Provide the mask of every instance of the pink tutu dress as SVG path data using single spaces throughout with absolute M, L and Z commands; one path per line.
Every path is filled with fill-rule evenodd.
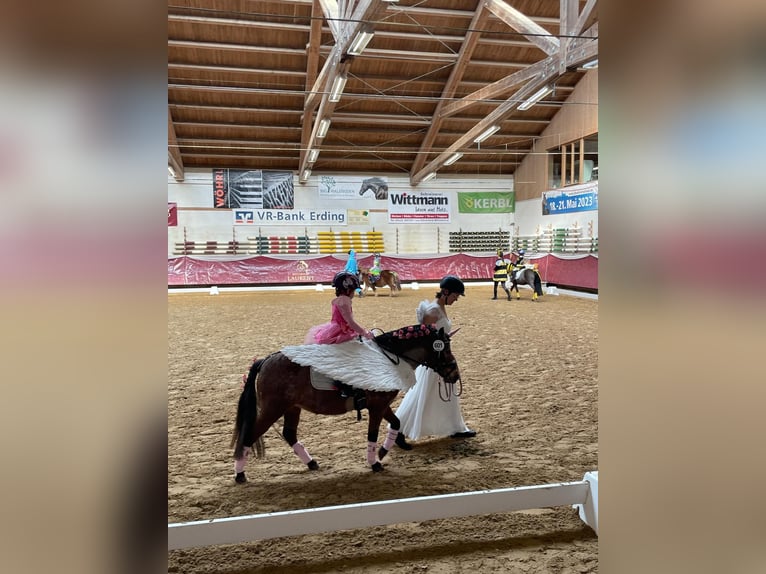
M 314 326 L 309 329 L 304 342 L 306 344 L 332 344 L 346 342 L 360 335 L 365 336 L 367 330 L 355 322 L 353 318 L 352 305 L 351 299 L 345 295 L 340 295 L 331 302 L 332 312 L 330 322 Z

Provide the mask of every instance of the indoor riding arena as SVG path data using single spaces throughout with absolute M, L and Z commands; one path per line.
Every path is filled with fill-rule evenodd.
M 598 571 L 598 167 L 598 2 L 589 0 L 358 0 L 268 0 L 255 3 L 201 0 L 172 3 L 168 18 L 168 571 L 186 574 L 375 573 L 594 573 Z M 445 308 L 452 325 L 451 348 L 462 375 L 452 397 L 475 436 L 410 438 L 412 451 L 393 446 L 375 473 L 368 461 L 367 410 L 331 416 L 302 411 L 297 436 L 320 467 L 311 471 L 282 437 L 281 418 L 264 434 L 265 456 L 247 462 L 247 483 L 235 482 L 233 432 L 244 377 L 253 362 L 287 346 L 302 345 L 310 327 L 330 321 L 336 273 L 346 270 L 362 279 L 385 277 L 387 282 L 352 298 L 354 320 L 365 328 L 387 332 L 415 324 L 418 304 L 436 299 L 441 279 L 450 274 L 464 281 L 466 293 Z M 402 390 L 391 405 L 396 410 L 406 393 Z M 387 437 L 386 423 L 381 425 L 378 445 Z
M 365 463 L 366 418 L 357 423 L 354 411 L 338 417 L 303 413 L 298 436 L 321 467 L 317 473 L 307 470 L 281 438 L 279 423 L 265 435 L 266 457 L 248 463 L 248 484 L 235 484 L 230 440 L 243 376 L 254 356 L 262 357 L 286 345 L 301 343 L 309 326 L 327 321 L 333 291 L 288 291 L 169 294 L 168 522 L 181 522 L 383 500 L 580 480 L 585 472 L 597 469 L 597 300 L 565 295 L 546 295 L 533 304 L 530 290 L 522 290 L 521 300 L 491 299 L 492 286 L 468 284 L 466 296 L 450 307 L 453 328 L 461 328 L 452 341 L 463 379 L 462 409 L 467 425 L 478 434 L 468 439 L 439 438 L 415 440 L 411 452 L 395 447 L 384 460 L 385 471 L 373 474 Z M 572 508 L 562 507 L 396 525 L 268 540 L 247 544 L 174 551 L 169 554 L 170 571 L 246 573 L 313 572 L 597 572 L 597 537 Z M 418 291 L 406 287 L 396 296 L 354 298 L 354 315 L 361 325 L 389 330 L 413 323 L 418 301 L 433 297 L 436 286 L 424 285 Z

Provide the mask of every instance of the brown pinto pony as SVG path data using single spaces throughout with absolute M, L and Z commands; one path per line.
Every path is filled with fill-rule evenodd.
M 395 271 L 387 270 L 381 270 L 377 281 L 374 281 L 369 269 L 365 268 L 360 268 L 359 271 L 364 287 L 362 294 L 365 294 L 370 287 L 377 297 L 376 287 L 382 288 L 388 286 L 390 289 L 390 296 L 394 296 L 394 292 L 402 290 L 400 281 L 398 275 Z
M 338 391 L 318 390 L 311 385 L 310 367 L 297 364 L 289 359 L 280 351 L 255 361 L 250 368 L 238 405 L 232 443 L 234 447 L 236 482 L 246 483 L 244 468 L 246 461 L 246 449 L 253 447 L 259 457 L 264 454 L 263 434 L 276 422 L 284 416 L 283 437 L 309 470 L 318 470 L 319 466 L 298 440 L 297 430 L 302 409 L 318 414 L 341 415 L 348 412 L 347 401 Z M 454 384 L 460 380 L 460 373 L 450 345 L 450 334 L 433 326 L 414 325 L 379 335 L 373 339 L 385 356 L 394 364 L 405 363 L 413 369 L 420 365 L 425 365 L 439 373 L 447 384 Z M 383 471 L 381 460 L 393 446 L 401 424 L 390 406 L 400 390 L 382 391 L 365 390 L 366 406 L 369 416 L 367 437 L 368 443 L 368 462 L 374 472 Z M 391 430 L 376 456 L 371 447 L 377 444 L 380 425 L 384 419 L 390 424 Z

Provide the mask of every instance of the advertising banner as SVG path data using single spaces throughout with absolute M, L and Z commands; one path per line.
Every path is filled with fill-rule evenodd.
M 515 192 L 458 192 L 458 209 L 459 213 L 513 213 L 515 210 Z
M 255 225 L 262 226 L 299 225 L 308 226 L 347 225 L 347 217 L 346 210 L 325 210 L 321 209 L 263 210 L 236 209 L 232 211 L 233 215 L 234 225 Z
M 418 193 L 406 192 L 390 192 L 388 206 L 388 222 L 393 224 L 414 223 L 429 223 L 438 224 L 451 223 L 451 213 L 449 196 L 446 192 L 427 191 Z
M 590 183 L 567 187 L 564 191 L 557 190 L 544 192 L 542 196 L 542 215 L 551 215 L 584 211 L 598 210 L 598 182 L 592 182 Z
M 177 217 L 177 203 L 168 202 L 168 226 L 178 226 Z
M 217 208 L 284 209 L 294 209 L 294 196 L 293 173 L 289 172 L 257 170 L 213 169 L 213 206 Z
M 365 210 L 352 210 L 347 210 L 348 222 L 349 225 L 369 225 L 369 211 Z
M 342 176 L 320 176 L 319 181 L 319 197 L 332 200 L 337 199 L 347 200 L 349 199 L 372 198 L 385 201 L 388 197 L 388 182 L 387 178 L 381 177 L 370 177 L 366 178 L 362 177 Z

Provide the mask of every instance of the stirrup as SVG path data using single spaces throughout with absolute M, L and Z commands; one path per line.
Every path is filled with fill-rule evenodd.
M 361 411 L 367 408 L 366 397 L 366 392 L 361 389 L 354 389 L 353 400 L 354 408 L 357 412 L 357 421 L 360 421 L 362 417 Z

